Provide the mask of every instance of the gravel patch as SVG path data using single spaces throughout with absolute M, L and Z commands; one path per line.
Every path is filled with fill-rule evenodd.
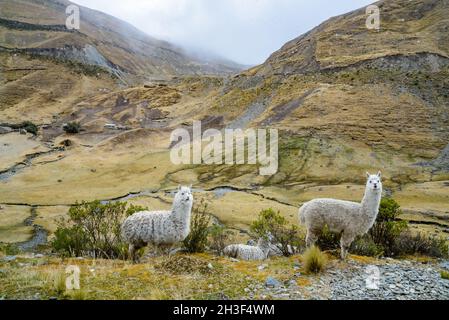
M 428 264 L 406 260 L 402 261 L 389 259 L 384 259 L 372 264 L 366 264 L 350 260 L 341 267 L 330 266 L 326 272 L 316 276 L 305 276 L 299 273 L 295 273 L 295 278 L 275 286 L 266 285 L 273 277 L 269 277 L 265 283 L 253 285 L 248 288 L 249 298 L 300 300 L 306 299 L 317 300 L 449 300 L 449 280 L 442 279 L 440 273 L 449 263 L 445 261 L 437 264 Z M 302 277 L 307 277 L 311 284 L 303 286 L 298 286 L 296 280 Z

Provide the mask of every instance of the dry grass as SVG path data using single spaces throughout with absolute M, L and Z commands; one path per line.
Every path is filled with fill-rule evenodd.
M 203 259 L 186 255 L 176 255 L 172 256 L 169 256 L 164 259 L 153 266 L 155 269 L 161 272 L 169 273 L 174 274 L 193 274 L 197 273 L 204 274 L 209 274 L 213 272 L 214 268 L 212 264 L 209 265 L 209 263 Z
M 433 182 L 427 182 L 408 185 L 395 194 L 395 198 L 398 202 L 405 210 L 409 209 L 409 210 L 421 212 L 430 211 L 444 216 L 448 213 L 449 194 L 447 185 L 448 181 L 437 181 Z
M 201 299 L 219 299 L 225 297 L 233 299 L 240 299 L 244 294 L 244 288 L 255 279 L 242 274 L 225 264 L 222 259 L 203 254 L 204 255 L 175 256 L 169 257 L 163 256 L 154 258 L 142 264 L 131 264 L 127 262 L 114 260 L 80 260 L 74 259 L 62 260 L 54 258 L 46 259 L 27 259 L 19 258 L 18 262 L 32 264 L 21 268 L 17 263 L 7 264 L 0 264 L 5 276 L 0 276 L 0 286 L 4 297 L 10 299 L 20 299 L 35 298 L 46 299 L 50 298 L 82 300 L 87 299 Z M 81 290 L 65 290 L 65 268 L 70 265 L 77 265 L 80 269 Z M 209 263 L 213 264 L 213 270 L 208 267 Z
M 303 255 L 304 268 L 307 273 L 312 273 L 317 274 L 325 270 L 327 263 L 328 259 L 325 253 L 321 252 L 321 250 L 316 246 L 312 246 L 305 251 Z
M 24 222 L 31 214 L 30 207 L 24 206 L 2 206 L 3 209 L 0 210 L 0 242 L 10 243 L 26 241 L 32 236 L 33 230 L 33 226 L 25 226 Z
M 15 164 L 23 161 L 28 153 L 29 154 L 46 151 L 49 149 L 42 145 L 40 140 L 33 139 L 31 134 L 23 135 L 16 132 L 0 135 L 0 171 L 6 170 L 11 167 Z

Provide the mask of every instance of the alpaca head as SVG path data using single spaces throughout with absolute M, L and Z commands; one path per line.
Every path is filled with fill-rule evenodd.
M 189 209 L 191 209 L 193 202 L 193 198 L 191 190 L 191 187 L 183 186 L 179 186 L 176 194 L 174 198 L 174 206 L 179 207 L 183 207 Z
M 376 174 L 374 174 L 366 173 L 367 177 L 366 189 L 372 192 L 379 193 L 377 192 L 381 193 L 382 191 L 381 173 L 380 171 Z
M 273 234 L 272 236 L 271 232 L 267 232 L 265 237 L 260 237 L 257 244 L 259 247 L 264 247 L 268 248 L 273 241 L 274 239 Z

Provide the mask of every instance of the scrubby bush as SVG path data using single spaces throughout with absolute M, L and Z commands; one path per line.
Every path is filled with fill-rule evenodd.
M 303 260 L 305 271 L 308 273 L 318 273 L 322 272 L 325 268 L 327 263 L 327 258 L 325 254 L 316 246 L 311 246 L 304 252 L 303 256 Z
M 112 202 L 103 204 L 99 201 L 95 201 L 89 203 L 85 202 L 75 204 L 69 209 L 68 218 L 60 220 L 54 238 L 51 242 L 52 249 L 63 256 L 81 256 L 85 255 L 98 258 L 126 258 L 127 254 L 127 245 L 123 240 L 121 236 L 121 225 L 124 219 L 135 212 L 146 210 L 146 208 L 132 205 L 128 206 L 126 202 Z
M 398 219 L 402 212 L 398 203 L 393 198 L 383 198 L 380 203 L 379 212 L 375 223 L 369 232 L 370 235 L 376 245 L 381 246 L 386 256 L 395 256 L 395 244 L 398 238 L 408 227 L 407 222 L 398 220 Z
M 63 130 L 67 133 L 72 134 L 76 134 L 80 132 L 81 130 L 81 124 L 78 122 L 68 122 L 70 123 L 65 124 L 63 128 Z
M 277 245 L 279 249 L 284 256 L 291 256 L 291 247 L 299 247 L 303 244 L 299 236 L 298 227 L 294 225 L 289 225 L 286 219 L 281 215 L 279 211 L 277 212 L 270 208 L 260 212 L 258 219 L 251 224 L 250 229 L 255 238 L 268 237 L 266 236 L 271 235 L 271 242 Z
M 208 243 L 209 227 L 211 216 L 207 211 L 208 204 L 203 200 L 198 206 L 194 206 L 192 213 L 190 230 L 189 234 L 183 242 L 183 249 L 190 253 L 200 253 L 205 251 L 207 247 Z
M 32 135 L 37 135 L 38 131 L 38 126 L 33 123 L 29 121 L 26 121 L 21 124 L 21 127 L 29 133 L 34 134 Z
M 6 255 L 17 255 L 20 251 L 20 249 L 16 246 L 18 245 L 7 243 L 0 243 L 0 252 L 4 253 Z
M 382 256 L 384 252 L 383 247 L 375 243 L 369 234 L 365 234 L 365 235 L 357 237 L 351 245 L 349 251 L 354 254 L 358 255 L 376 257 Z
M 2 123 L 2 125 L 9 127 L 10 127 L 13 129 L 23 129 L 29 133 L 34 134 L 32 135 L 37 135 L 38 131 L 38 129 L 37 125 L 30 121 L 25 121 L 18 124 L 16 124 Z
M 408 255 L 419 254 L 434 257 L 443 258 L 448 256 L 448 252 L 449 250 L 447 242 L 444 238 L 440 237 L 440 238 L 433 236 L 427 236 L 421 233 L 413 233 L 408 230 L 404 232 L 396 239 L 394 247 L 394 252 L 398 255 Z
M 217 224 L 213 224 L 209 229 L 210 241 L 210 248 L 215 251 L 220 255 L 224 254 L 223 253 L 224 248 L 229 244 L 229 239 L 232 233 L 223 226 Z

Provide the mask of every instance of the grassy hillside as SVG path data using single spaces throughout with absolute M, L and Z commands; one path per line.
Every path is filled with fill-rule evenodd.
M 357 201 L 363 196 L 364 172 L 382 170 L 387 194 L 398 200 L 405 212 L 403 218 L 415 222 L 412 226 L 433 233 L 448 233 L 449 215 L 449 167 L 447 145 L 449 138 L 449 78 L 447 1 L 408 1 L 396 0 L 380 2 L 382 23 L 380 32 L 365 29 L 365 13 L 363 9 L 333 18 L 306 34 L 290 42 L 270 57 L 264 64 L 229 78 L 197 76 L 179 77 L 163 83 L 156 81 L 128 88 L 114 87 L 112 77 L 100 73 L 94 76 L 74 71 L 72 67 L 38 58 L 4 53 L 2 65 L 7 76 L 2 87 L 1 119 L 16 122 L 27 119 L 51 125 L 41 129 L 38 138 L 28 136 L 29 142 L 19 148 L 17 144 L 25 138 L 17 133 L 1 135 L 0 139 L 11 145 L 9 153 L 0 153 L 1 163 L 8 163 L 0 177 L 0 203 L 12 229 L 24 225 L 12 218 L 23 205 L 36 206 L 40 223 L 52 230 L 52 217 L 64 215 L 68 206 L 77 201 L 118 198 L 137 193 L 131 200 L 154 208 L 170 205 L 165 192 L 181 183 L 195 185 L 195 199 L 208 198 L 214 215 L 230 227 L 244 231 L 261 209 L 271 207 L 278 209 L 292 222 L 296 221 L 297 208 L 305 201 L 318 197 L 334 197 Z M 247 127 L 269 127 L 280 129 L 279 172 L 269 177 L 259 176 L 257 166 L 175 166 L 170 161 L 170 133 L 177 127 L 189 128 L 194 120 L 202 120 L 204 128 Z M 60 127 L 67 121 L 79 121 L 85 130 L 77 135 L 66 135 Z M 30 160 L 28 164 L 16 170 L 13 165 L 26 160 L 26 155 L 36 153 L 39 148 L 49 151 Z M 56 37 L 37 39 L 34 33 L 26 47 L 40 47 L 44 41 L 56 41 Z M 105 54 L 111 43 L 99 41 L 98 50 L 118 66 L 113 54 Z M 43 18 L 38 4 L 34 4 L 42 24 L 57 24 L 62 22 Z M 235 188 L 223 196 L 216 196 L 214 188 L 225 186 Z M 123 126 L 127 130 L 110 130 L 103 127 L 107 122 Z M 82 31 L 94 40 L 96 27 L 87 24 L 88 30 Z M 64 43 L 67 37 L 85 39 L 80 34 L 59 34 Z M 0 238 L 12 241 L 6 228 L 0 231 Z M 60 149 L 60 142 L 71 139 L 71 146 Z M 4 16 L 11 19 L 11 7 L 5 6 Z M 23 229 L 19 239 L 29 236 L 29 229 Z M 131 60 L 121 67 L 132 70 Z M 35 88 L 35 83 L 47 83 L 45 87 Z M 15 5 L 26 6 L 29 2 L 17 1 Z M 36 23 L 29 16 L 22 21 Z M 108 34 L 108 40 L 119 36 Z M 132 59 L 140 59 L 138 53 Z

